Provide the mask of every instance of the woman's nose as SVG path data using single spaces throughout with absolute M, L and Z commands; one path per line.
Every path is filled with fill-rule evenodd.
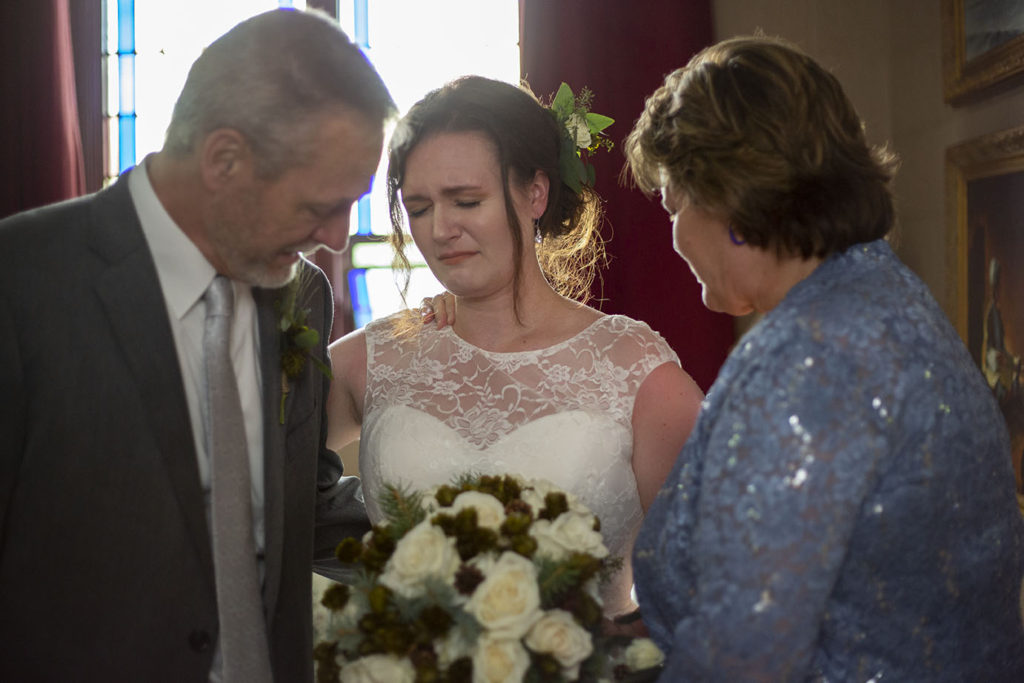
M 457 236 L 462 232 L 457 219 L 453 212 L 447 208 L 435 206 L 433 213 L 433 219 L 432 234 L 435 240 L 440 241 L 448 241 Z

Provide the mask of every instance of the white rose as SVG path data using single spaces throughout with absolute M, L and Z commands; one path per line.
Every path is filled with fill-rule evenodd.
M 535 652 L 552 655 L 562 667 L 571 670 L 570 677 L 575 678 L 578 674 L 578 665 L 593 653 L 592 635 L 579 625 L 571 613 L 560 609 L 552 609 L 544 614 L 533 626 L 524 640 L 526 646 Z
M 545 506 L 545 498 L 548 493 L 561 493 L 565 495 L 569 511 L 585 514 L 593 513 L 581 502 L 575 494 L 561 489 L 551 482 L 543 479 L 534 479 L 525 482 L 520 498 L 532 507 L 535 518 Z
M 627 648 L 624 655 L 626 664 L 631 670 L 636 671 L 650 668 L 661 665 L 665 659 L 664 653 L 659 648 L 650 638 L 637 638 Z
M 508 638 L 521 638 L 541 615 L 536 569 L 531 561 L 513 552 L 505 552 L 491 567 L 484 580 L 476 589 L 465 606 L 465 610 L 474 616 L 479 623 L 495 637 Z
M 529 655 L 517 639 L 507 638 L 498 638 L 488 634 L 480 637 L 472 658 L 473 670 L 473 683 L 520 683 L 529 667 L 530 661 Z
M 379 582 L 406 597 L 414 597 L 423 593 L 423 582 L 431 577 L 451 582 L 460 563 L 454 540 L 445 536 L 444 531 L 425 520 L 409 531 L 398 542 L 394 552 L 387 562 Z
M 441 509 L 441 507 L 436 498 L 436 494 L 439 488 L 435 486 L 428 489 L 423 492 L 421 498 L 421 506 L 427 514 L 428 518 Z
M 367 656 L 346 664 L 341 668 L 340 679 L 341 683 L 415 683 L 415 671 L 410 661 L 404 658 L 400 659 L 392 655 L 375 654 Z
M 505 520 L 505 513 L 503 504 L 494 496 L 476 491 L 465 491 L 456 497 L 447 513 L 454 516 L 464 509 L 471 507 L 475 509 L 477 514 L 477 521 L 479 526 L 497 531 Z
M 537 554 L 548 556 L 556 560 L 561 560 L 571 553 L 584 553 L 599 559 L 605 558 L 608 554 L 608 549 L 604 544 L 600 533 L 593 529 L 594 519 L 592 515 L 579 513 L 570 511 L 562 514 L 553 521 L 545 520 L 538 520 L 531 526 L 529 534 L 538 542 Z
M 592 140 L 586 120 L 574 112 L 566 121 L 566 126 L 577 147 L 590 147 Z

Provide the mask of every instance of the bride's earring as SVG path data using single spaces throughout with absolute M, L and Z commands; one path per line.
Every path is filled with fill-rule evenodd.
M 734 245 L 739 246 L 745 245 L 747 241 L 738 237 L 735 233 L 731 224 L 730 224 L 728 228 L 729 235 L 730 239 Z
M 534 219 L 533 223 L 534 231 L 534 239 L 535 243 L 540 244 L 543 238 L 540 230 L 540 226 L 539 219 Z

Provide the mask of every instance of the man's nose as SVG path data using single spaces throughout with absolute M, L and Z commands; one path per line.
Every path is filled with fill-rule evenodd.
M 341 211 L 325 220 L 312 235 L 312 238 L 320 244 L 335 252 L 342 252 L 348 246 L 350 225 L 350 212 Z

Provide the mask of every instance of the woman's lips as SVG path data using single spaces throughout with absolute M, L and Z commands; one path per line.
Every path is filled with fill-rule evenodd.
M 439 260 L 446 265 L 454 265 L 460 263 L 474 255 L 477 252 L 467 251 L 463 251 L 459 252 L 454 252 L 440 255 Z

